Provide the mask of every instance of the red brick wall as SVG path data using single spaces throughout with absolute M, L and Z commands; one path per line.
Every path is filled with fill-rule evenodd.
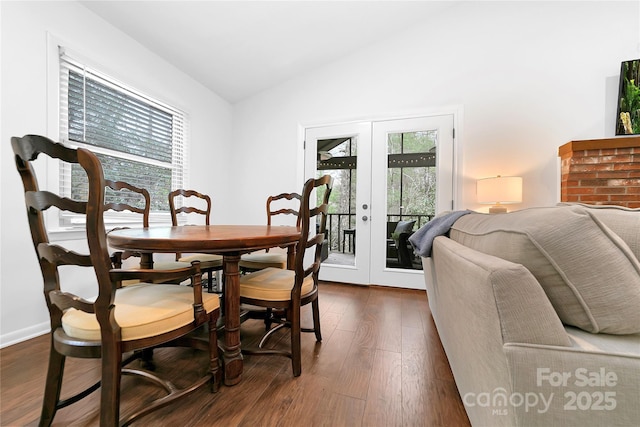
M 567 143 L 559 148 L 559 155 L 562 161 L 561 192 L 561 202 L 577 202 L 591 204 L 601 204 L 618 205 L 635 208 L 640 208 L 640 137 L 622 137 L 609 139 L 574 141 Z

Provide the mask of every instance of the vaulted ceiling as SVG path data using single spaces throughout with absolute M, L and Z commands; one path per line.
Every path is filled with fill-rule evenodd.
M 80 1 L 83 5 L 231 103 L 235 103 L 301 74 L 321 67 L 433 17 L 444 8 L 452 6 L 455 2 L 449 1 Z

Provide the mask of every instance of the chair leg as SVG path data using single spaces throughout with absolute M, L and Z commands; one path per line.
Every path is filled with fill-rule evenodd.
M 100 411 L 100 426 L 115 426 L 119 424 L 120 390 L 122 354 L 118 344 L 114 343 L 109 344 L 103 343 L 102 350 L 102 371 Z
M 279 323 L 281 324 L 286 322 L 282 319 L 288 319 L 285 311 L 281 309 L 274 309 L 269 307 L 266 308 L 264 320 L 265 326 L 265 332 L 269 332 L 273 323 Z
M 320 326 L 320 322 L 319 303 L 317 297 L 316 299 L 312 301 L 313 322 L 315 335 L 318 342 L 322 341 L 321 331 Z
M 219 294 L 223 292 L 223 274 L 222 270 L 217 270 L 216 273 L 216 293 L 220 293 Z
M 55 350 L 53 346 L 53 342 L 51 342 L 50 354 L 43 401 L 41 416 L 39 424 L 39 427 L 50 426 L 55 415 L 60 396 L 64 368 L 66 357 Z
M 291 328 L 291 347 L 292 365 L 294 377 L 301 376 L 301 336 L 300 313 L 300 307 L 298 306 L 297 308 L 293 308 L 290 312 Z
M 207 271 L 207 276 L 208 284 L 207 289 L 208 293 L 212 293 L 213 291 L 213 269 L 212 271 L 211 269 Z
M 220 312 L 219 309 L 210 315 L 208 327 L 209 329 L 209 350 L 211 379 L 211 392 L 217 392 L 221 379 L 222 372 L 219 368 L 218 346 L 217 339 L 217 322 Z
M 271 329 L 271 325 L 273 320 L 273 316 L 272 309 L 273 308 L 267 307 L 265 313 L 265 317 L 264 321 L 265 325 L 265 332 L 267 332 Z

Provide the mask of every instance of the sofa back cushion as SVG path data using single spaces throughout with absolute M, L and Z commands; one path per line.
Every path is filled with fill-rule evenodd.
M 540 283 L 563 323 L 575 326 L 593 333 L 629 334 L 640 333 L 640 261 L 624 240 L 605 225 L 604 214 L 595 215 L 592 209 L 574 205 L 527 209 L 501 215 L 472 214 L 461 217 L 453 226 L 450 235 L 452 239 L 472 248 L 525 266 Z M 640 228 L 634 227 L 632 231 L 624 227 L 623 219 L 618 218 L 620 223 L 613 226 L 628 232 L 627 240 L 636 241 Z M 637 217 L 633 216 L 629 221 L 634 222 Z
M 640 209 L 633 209 L 620 206 L 575 204 L 584 207 L 594 218 L 600 221 L 608 227 L 624 241 L 635 255 L 636 259 L 640 260 Z M 570 206 L 573 204 L 561 204 Z

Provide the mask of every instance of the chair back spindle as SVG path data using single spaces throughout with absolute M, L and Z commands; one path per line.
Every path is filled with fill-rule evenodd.
M 280 215 L 291 215 L 296 217 L 296 226 L 300 226 L 299 205 L 301 203 L 302 199 L 301 195 L 297 193 L 282 193 L 277 195 L 268 197 L 266 203 L 267 225 L 272 225 L 272 219 Z M 293 209 L 292 207 L 282 207 L 281 202 L 286 201 L 297 201 L 297 209 Z
M 188 214 L 195 213 L 204 216 L 205 225 L 210 225 L 210 220 L 212 205 L 210 196 L 198 192 L 194 190 L 177 189 L 169 193 L 168 197 L 172 221 L 173 226 L 178 226 L 178 215 L 182 213 Z M 186 204 L 188 198 L 193 197 L 191 200 L 203 200 L 205 205 L 204 208 L 195 205 L 196 201 L 191 205 Z M 177 208 L 176 197 L 182 196 L 183 205 Z
M 169 193 L 168 198 L 172 223 L 173 226 L 179 226 L 178 215 L 183 214 L 194 214 L 203 216 L 205 225 L 210 225 L 210 221 L 212 206 L 212 202 L 210 196 L 193 190 L 178 189 Z M 193 254 L 185 256 L 183 253 L 178 252 L 175 257 L 176 261 L 184 261 L 189 262 L 196 260 L 201 262 L 202 271 L 207 273 L 207 287 L 209 292 L 213 292 L 213 272 L 217 273 L 217 289 L 221 294 L 223 290 L 222 278 L 223 258 L 221 255 L 209 254 Z M 181 199 L 181 206 L 177 203 L 177 199 Z

